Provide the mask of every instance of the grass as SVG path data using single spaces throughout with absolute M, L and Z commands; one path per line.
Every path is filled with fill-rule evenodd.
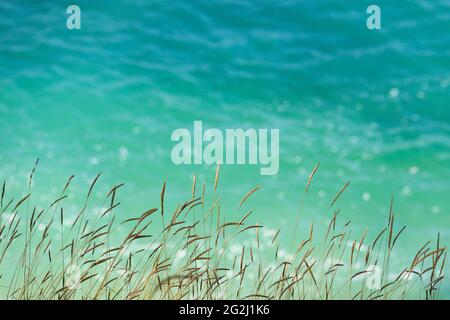
M 352 235 L 351 221 L 341 224 L 338 218 L 340 209 L 334 209 L 350 182 L 342 188 L 330 203 L 335 212 L 324 232 L 316 232 L 312 223 L 303 240 L 297 240 L 298 226 L 293 236 L 290 250 L 283 249 L 280 244 L 280 230 L 270 230 L 256 223 L 249 223 L 253 210 L 243 211 L 249 198 L 257 196 L 259 185 L 237 200 L 242 217 L 237 221 L 227 221 L 221 213 L 220 195 L 216 192 L 221 173 L 218 165 L 210 202 L 206 200 L 207 184 L 198 186 L 196 176 L 187 200 L 169 212 L 165 202 L 166 184 L 162 186 L 160 201 L 147 211 L 132 218 L 120 221 L 118 196 L 123 184 L 113 186 L 105 196 L 104 208 L 94 216 L 89 214 L 94 190 L 100 178 L 100 174 L 95 177 L 74 219 L 69 221 L 67 212 L 70 189 L 74 176 L 70 177 L 58 197 L 43 209 L 33 205 L 32 181 L 38 161 L 29 176 L 27 195 L 19 200 L 9 194 L 6 182 L 2 184 L 0 208 L 0 298 L 5 299 L 434 299 L 438 298 L 447 252 L 438 239 L 417 245 L 418 250 L 409 263 L 396 273 L 392 271 L 392 254 L 405 228 L 395 229 L 394 202 L 392 198 L 387 226 L 369 241 L 366 231 L 358 236 Z M 304 192 L 306 196 L 319 166 L 317 165 L 310 175 Z

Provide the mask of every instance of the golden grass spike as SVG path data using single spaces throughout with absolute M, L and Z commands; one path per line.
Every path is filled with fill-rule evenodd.
M 307 184 L 305 188 L 305 193 L 307 193 L 311 182 L 320 165 L 320 163 L 318 163 L 313 169 L 313 170 L 310 175 L 308 179 Z
M 353 260 L 356 243 L 356 240 L 354 240 L 352 244 L 351 250 L 350 261 L 350 266 L 353 266 Z
M 312 240 L 313 238 L 313 230 L 314 226 L 313 223 L 311 223 L 310 228 L 309 236 L 309 240 Z
M 406 225 L 404 225 L 394 238 L 393 242 L 392 243 L 392 247 L 394 247 L 397 240 L 401 234 L 406 228 Z
M 75 176 L 73 175 L 71 175 L 66 183 L 64 188 L 63 189 L 62 194 L 64 194 L 67 190 L 71 182 Z
M 205 200 L 205 196 L 206 182 L 204 182 L 202 186 L 202 198 L 201 196 L 202 202 L 202 209 L 204 208 Z
M 243 225 L 245 221 L 253 212 L 253 211 L 254 210 L 250 211 L 239 221 L 239 225 Z
M 215 193 L 218 185 L 219 178 L 220 168 L 220 160 L 217 164 L 215 178 L 214 187 L 214 191 Z
M 12 211 L 13 212 L 14 212 L 28 199 L 31 195 L 32 194 L 28 194 L 28 195 L 21 199 L 16 205 Z
M 118 184 L 120 185 L 115 185 L 109 192 L 106 197 L 108 198 L 112 195 L 114 195 L 116 191 L 120 188 L 126 184 L 122 183 Z
M 391 204 L 391 209 L 389 221 L 388 226 L 389 226 L 388 243 L 388 248 L 391 248 L 393 232 L 394 220 L 394 212 L 392 208 L 393 208 L 393 197 L 392 195 Z
M 365 262 L 366 266 L 368 264 L 371 252 L 370 246 L 367 250 L 367 252 L 365 256 Z
M 14 198 L 12 198 L 6 205 L 2 210 L 2 213 L 6 212 L 6 211 L 13 202 L 14 200 Z
M 341 195 L 346 189 L 350 183 L 351 182 L 351 178 L 338 193 L 333 200 L 330 206 L 330 207 L 334 207 L 333 206 Z
M 145 212 L 140 216 L 139 220 L 142 221 L 144 220 L 149 216 L 158 210 L 157 208 L 153 208 Z
M 68 197 L 69 196 L 65 195 L 63 196 L 62 196 L 54 201 L 50 206 L 50 208 L 51 208 L 59 202 Z
M 111 206 L 101 214 L 101 218 L 102 218 L 107 214 L 117 207 L 122 203 L 119 202 Z
M 94 179 L 90 186 L 86 199 L 86 201 L 89 199 L 93 189 L 95 185 L 100 177 L 101 173 L 98 173 L 96 177 Z
M 240 233 L 244 232 L 250 229 L 254 229 L 261 228 L 264 226 L 258 225 L 251 225 L 253 226 L 249 226 L 243 229 L 238 233 Z
M 366 228 L 359 242 L 358 250 L 358 254 L 359 253 L 364 241 L 367 234 L 368 229 Z
M 350 279 L 352 280 L 357 277 L 363 274 L 369 273 L 371 271 L 369 270 L 363 270 L 365 271 L 361 271 L 354 274 Z
M 251 190 L 244 196 L 240 202 L 239 207 L 240 208 L 241 208 L 245 201 L 254 193 L 262 187 L 259 185 L 257 186 Z
M 163 185 L 160 198 L 161 214 L 162 218 L 164 215 L 164 199 L 166 186 L 166 182 L 164 182 Z
M 194 173 L 193 177 L 192 192 L 192 198 L 195 198 L 196 182 L 196 174 Z
M 6 181 L 4 181 L 2 186 L 2 190 L 0 200 L 0 210 L 3 210 L 3 204 L 6 188 Z
M 281 230 L 279 228 L 273 237 L 271 243 L 271 245 L 273 245 L 279 234 Z
M 31 188 L 32 180 L 36 169 L 39 163 L 39 159 L 38 157 L 33 168 L 29 177 L 29 189 Z
M 412 270 L 414 265 L 415 265 L 415 263 L 418 258 L 421 254 L 424 249 L 430 244 L 430 241 L 427 241 L 418 251 L 415 256 L 409 269 Z
M 386 232 L 387 228 L 386 226 L 378 235 L 374 241 L 372 245 L 372 250 L 373 250 L 376 244 L 383 234 Z

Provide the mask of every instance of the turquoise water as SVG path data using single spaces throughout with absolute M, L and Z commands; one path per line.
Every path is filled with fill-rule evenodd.
M 81 30 L 66 30 L 65 1 L 47 2 L 1 0 L 0 8 L 0 174 L 16 192 L 26 193 L 27 177 L 37 157 L 41 159 L 35 183 L 43 202 L 54 198 L 72 173 L 76 176 L 73 192 L 83 194 L 96 174 L 102 171 L 99 196 L 116 183 L 125 182 L 126 186 L 121 193 L 124 215 L 136 213 L 158 205 L 161 185 L 167 179 L 167 204 L 190 196 L 193 172 L 212 189 L 216 167 L 188 165 L 175 167 L 170 158 L 172 131 L 182 127 L 192 129 L 194 120 L 201 120 L 207 128 L 280 128 L 280 171 L 276 176 L 260 176 L 258 166 L 222 165 L 219 189 L 230 219 L 240 216 L 236 209 L 242 196 L 257 184 L 263 187 L 248 202 L 255 210 L 254 220 L 273 228 L 281 226 L 286 240 L 290 238 L 308 176 L 317 162 L 321 163 L 300 213 L 301 232 L 306 234 L 310 220 L 322 225 L 331 215 L 330 204 L 335 195 L 350 178 L 351 184 L 338 202 L 342 219 L 351 220 L 357 231 L 369 226 L 373 235 L 383 228 L 388 216 L 390 196 L 394 195 L 398 227 L 407 224 L 406 232 L 399 244 L 398 261 L 410 261 L 411 255 L 428 240 L 434 240 L 440 231 L 442 244 L 448 245 L 450 238 L 450 109 L 448 105 L 450 94 L 450 3 L 446 1 L 376 1 L 382 12 L 382 29 L 370 31 L 366 27 L 368 1 L 135 1 L 77 1 L 82 13 Z M 449 297 L 450 288 L 448 280 L 440 290 Z

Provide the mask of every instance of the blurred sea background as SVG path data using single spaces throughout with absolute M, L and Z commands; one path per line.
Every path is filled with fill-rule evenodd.
M 396 227 L 407 226 L 394 255 L 396 263 L 408 263 L 419 248 L 440 233 L 442 245 L 448 246 L 450 238 L 450 4 L 448 0 L 380 1 L 382 30 L 368 30 L 366 25 L 368 1 L 94 1 L 76 0 L 81 9 L 81 30 L 67 30 L 66 25 L 66 1 L 40 2 L 1 0 L 0 8 L 0 180 L 6 179 L 10 193 L 26 194 L 28 176 L 37 157 L 41 159 L 33 187 L 40 203 L 47 203 L 56 198 L 71 174 L 76 176 L 70 193 L 83 197 L 97 172 L 103 173 L 95 195 L 102 199 L 113 184 L 126 183 L 119 195 L 122 216 L 131 217 L 159 204 L 161 185 L 167 180 L 166 204 L 173 209 L 178 201 L 190 198 L 193 172 L 200 186 L 205 180 L 211 193 L 216 166 L 174 165 L 170 159 L 172 131 L 178 128 L 193 129 L 193 120 L 202 120 L 204 128 L 280 128 L 280 171 L 276 176 L 261 176 L 258 165 L 222 165 L 218 191 L 222 196 L 224 214 L 232 220 L 243 215 L 236 208 L 243 195 L 258 184 L 263 187 L 248 200 L 248 207 L 256 209 L 252 219 L 270 229 L 281 228 L 285 244 L 290 244 L 296 219 L 300 217 L 299 234 L 307 237 L 310 221 L 324 227 L 332 216 L 331 201 L 350 178 L 351 183 L 335 207 L 341 208 L 340 219 L 352 221 L 356 240 L 367 226 L 372 239 L 387 223 L 391 194 L 395 197 Z M 305 199 L 304 188 L 311 170 L 320 161 L 320 167 Z M 450 285 L 447 279 L 441 287 L 442 297 L 450 298 Z

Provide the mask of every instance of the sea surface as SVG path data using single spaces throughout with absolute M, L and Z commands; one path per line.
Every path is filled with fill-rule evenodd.
M 268 228 L 282 228 L 282 241 L 290 244 L 298 216 L 301 236 L 307 237 L 310 221 L 324 227 L 337 207 L 342 224 L 351 219 L 356 240 L 368 226 L 371 239 L 386 225 L 392 195 L 394 199 L 396 227 L 407 226 L 394 257 L 399 265 L 410 262 L 416 251 L 428 240 L 436 241 L 439 232 L 442 246 L 450 245 L 450 0 L 376 1 L 381 9 L 381 30 L 369 30 L 366 25 L 368 1 L 124 1 L 75 1 L 81 9 L 81 30 L 67 30 L 66 1 L 21 1 L 1 0 L 0 5 L 0 180 L 6 179 L 9 193 L 26 194 L 28 177 L 37 157 L 41 159 L 32 184 L 39 201 L 45 203 L 57 197 L 70 175 L 76 175 L 70 192 L 84 196 L 97 173 L 102 173 L 95 191 L 100 200 L 113 184 L 125 183 L 119 194 L 123 217 L 133 216 L 158 205 L 162 183 L 167 181 L 166 204 L 173 209 L 177 202 L 191 197 L 192 178 L 195 171 L 199 190 L 205 180 L 207 193 L 213 193 L 216 166 L 198 165 L 174 165 L 171 160 L 171 133 L 178 128 L 193 130 L 193 121 L 200 120 L 205 128 L 280 129 L 279 173 L 273 176 L 261 176 L 259 165 L 221 165 L 218 192 L 222 196 L 223 212 L 231 221 L 243 215 L 237 209 L 242 196 L 257 185 L 262 186 L 245 205 L 255 210 L 252 219 Z M 319 166 L 306 196 L 304 189 L 310 173 L 318 162 Z M 350 180 L 350 184 L 333 208 L 329 206 L 337 193 Z M 450 285 L 447 279 L 441 288 L 442 297 L 450 297 Z

